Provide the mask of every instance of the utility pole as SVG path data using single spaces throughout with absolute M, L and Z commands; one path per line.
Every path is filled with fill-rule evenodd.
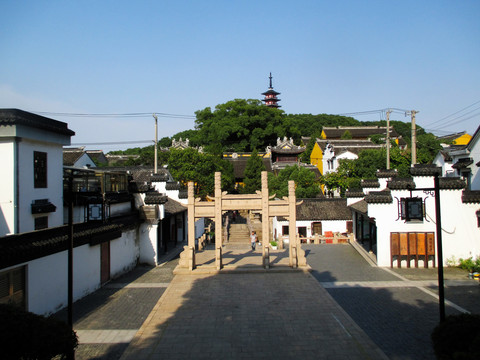
M 156 114 L 154 112 L 153 116 L 155 120 L 155 134 L 154 153 L 154 173 L 157 174 L 158 172 L 158 155 L 157 153 L 158 149 L 157 143 L 158 145 L 158 118 Z
M 410 111 L 411 119 L 411 129 L 412 133 L 411 134 L 411 144 L 412 148 L 411 153 L 412 158 L 411 163 L 412 161 L 412 166 L 417 163 L 416 156 L 416 130 L 415 115 L 420 111 L 412 110 Z
M 386 114 L 387 127 L 386 132 L 386 166 L 387 170 L 390 169 L 390 135 L 389 118 L 391 111 L 392 113 L 391 109 L 387 109 Z

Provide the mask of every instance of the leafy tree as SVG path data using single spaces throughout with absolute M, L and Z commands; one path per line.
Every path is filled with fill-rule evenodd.
M 306 147 L 306 149 L 301 155 L 300 159 L 303 163 L 310 164 L 310 157 L 316 142 L 317 138 L 320 138 L 321 131 L 315 131 L 311 137 Z
M 352 139 L 353 137 L 350 131 L 348 130 L 344 130 L 346 131 L 342 134 L 341 139 L 348 140 L 348 139 Z
M 276 194 L 277 197 L 281 197 L 288 196 L 288 180 L 295 180 L 295 193 L 297 198 L 314 198 L 321 192 L 319 182 L 314 174 L 311 170 L 295 165 L 293 166 L 288 166 L 283 169 L 276 175 L 272 173 L 268 174 L 269 191 L 270 195 Z
M 222 174 L 222 190 L 229 191 L 233 189 L 234 182 L 233 167 L 229 162 L 215 155 L 207 154 L 203 154 L 192 148 L 188 148 L 184 150 L 178 150 L 172 149 L 168 160 L 169 170 L 173 177 L 185 185 L 190 181 L 195 182 L 195 191 L 198 196 L 204 198 L 208 195 L 214 195 L 214 173 L 219 170 Z
M 300 133 L 285 117 L 283 111 L 278 109 L 268 107 L 264 105 L 258 100 L 252 100 L 236 99 L 223 104 L 218 104 L 213 112 L 209 107 L 196 112 L 197 118 L 195 122 L 199 137 L 202 141 L 202 144 L 207 152 L 219 154 L 225 151 L 248 152 L 254 149 L 262 149 L 269 145 L 274 144 L 277 138 L 286 136 L 299 138 Z
M 241 192 L 248 194 L 253 194 L 257 190 L 261 190 L 261 172 L 266 170 L 265 166 L 261 157 L 259 157 L 256 149 L 254 149 L 251 155 L 246 164 L 246 167 L 244 173 L 244 186 Z

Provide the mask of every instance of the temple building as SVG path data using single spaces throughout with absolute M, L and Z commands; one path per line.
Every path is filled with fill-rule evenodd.
M 265 104 L 266 106 L 276 108 L 282 107 L 277 103 L 281 100 L 276 97 L 280 94 L 280 93 L 273 90 L 272 81 L 272 76 L 270 72 L 269 81 L 270 79 L 268 90 L 265 92 L 261 94 L 265 96 L 262 100 Z

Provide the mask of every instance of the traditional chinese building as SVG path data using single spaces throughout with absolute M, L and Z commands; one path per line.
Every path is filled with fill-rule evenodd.
M 277 103 L 281 100 L 276 97 L 280 94 L 280 93 L 274 90 L 273 91 L 272 80 L 272 76 L 270 72 L 269 81 L 270 79 L 268 90 L 265 92 L 261 94 L 265 96 L 262 101 L 266 103 L 264 104 L 269 107 L 277 108 L 282 107 Z

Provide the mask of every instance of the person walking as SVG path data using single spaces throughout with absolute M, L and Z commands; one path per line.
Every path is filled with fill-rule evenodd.
M 250 236 L 252 249 L 254 251 L 256 246 L 257 238 L 256 232 L 254 231 L 252 231 Z

